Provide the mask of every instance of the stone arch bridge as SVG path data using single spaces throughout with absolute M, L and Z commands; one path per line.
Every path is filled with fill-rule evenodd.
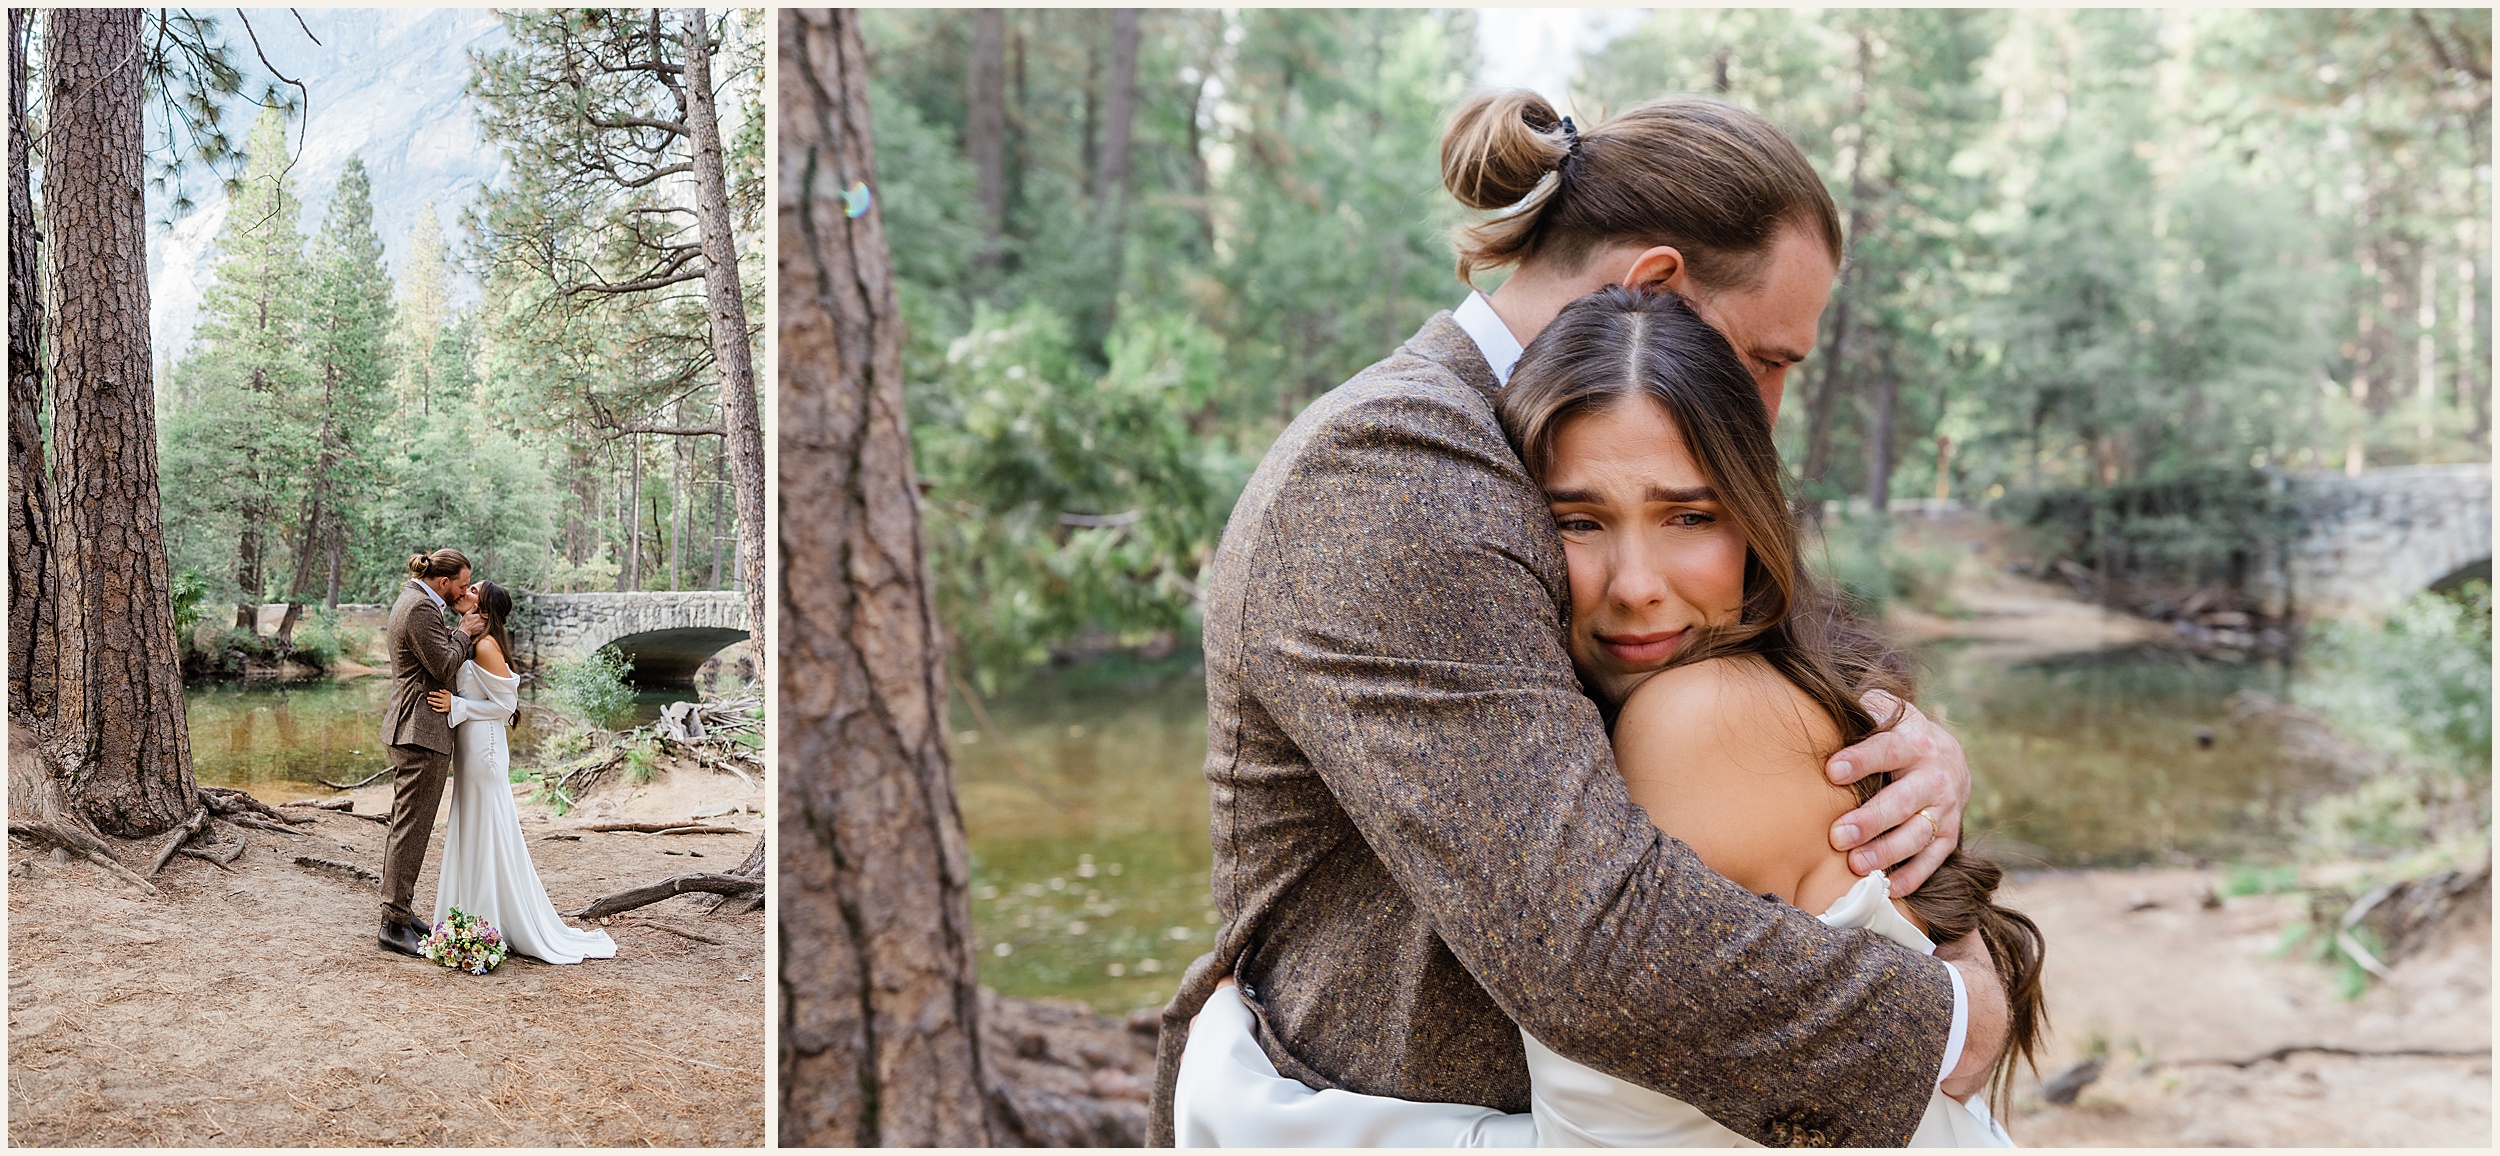
M 739 591 L 649 591 L 623 593 L 519 594 L 514 619 L 514 646 L 526 666 L 581 660 L 604 646 L 613 645 L 633 662 L 631 680 L 642 685 L 688 685 L 703 662 L 724 647 L 750 636 L 745 624 L 746 598 Z
M 2281 589 L 2292 612 L 2305 617 L 2380 616 L 2414 594 L 2477 573 L 2488 578 L 2492 556 L 2493 472 L 2489 462 L 2379 468 L 2353 476 L 2320 473 L 2285 477 L 2302 521 L 2301 533 L 2285 553 Z

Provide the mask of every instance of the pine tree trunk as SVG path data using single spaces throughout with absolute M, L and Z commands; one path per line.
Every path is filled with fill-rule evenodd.
M 710 71 L 712 43 L 703 9 L 686 9 L 681 17 L 685 26 L 688 121 L 704 259 L 704 280 L 715 361 L 718 366 L 738 529 L 738 572 L 744 580 L 749 636 L 761 639 L 765 622 L 765 462 L 760 413 L 731 212 L 726 195 L 725 170 Z M 766 650 L 757 647 L 759 661 Z
M 968 857 L 945 738 L 946 684 L 906 428 L 900 351 L 902 323 L 878 209 L 847 219 L 839 193 L 859 181 L 876 188 L 863 48 L 856 11 L 785 9 L 780 16 L 781 314 L 782 685 L 780 892 L 781 1139 L 787 1145 L 984 1145 L 999 1133 L 987 1111 L 968 891 Z
M 976 266 L 985 273 L 996 273 L 1002 261 L 1005 228 L 1006 38 L 1004 9 L 988 8 L 975 10 L 969 68 L 969 104 L 966 131 L 967 154 L 975 169 L 984 235 Z
M 44 138 L 47 222 L 54 253 L 54 445 L 60 469 L 54 528 L 59 666 L 53 757 L 71 803 L 105 833 L 126 837 L 154 835 L 181 823 L 198 807 L 179 671 L 159 497 L 145 244 L 140 9 L 56 9 L 49 12 L 45 38 L 48 124 Z
M 1844 275 L 1835 306 L 1835 315 L 1819 389 L 1809 402 L 1805 459 L 1801 473 L 1809 481 L 1820 481 L 1828 470 L 1832 424 L 1840 397 L 1847 384 L 1846 362 L 1855 287 L 1861 282 L 1859 262 L 1852 261 Z M 1873 65 L 1872 42 L 1864 30 L 1857 35 L 1857 66 L 1851 116 L 1856 127 L 1850 165 L 1850 211 L 1846 241 L 1853 249 L 1864 245 L 1869 218 L 1869 191 L 1865 168 L 1869 132 L 1868 107 Z
M 42 335 L 44 318 L 39 279 L 40 237 L 32 205 L 25 58 L 30 11 L 13 7 L 9 12 L 9 324 L 8 351 L 9 491 L 8 716 L 34 735 L 51 717 L 54 690 L 51 523 L 53 513 L 41 423 L 44 387 Z
M 1887 511 L 1893 459 L 1892 445 L 1897 385 L 1887 363 L 1875 377 L 1866 448 L 1866 496 L 1872 510 L 1878 513 Z
M 1130 181 L 1140 35 L 1140 9 L 1116 8 L 1111 11 L 1112 37 L 1104 110 L 1103 140 L 1095 182 L 1098 199 L 1098 226 L 1105 250 L 1106 273 L 1101 325 L 1106 339 L 1117 319 L 1118 295 L 1122 271 L 1126 212 Z

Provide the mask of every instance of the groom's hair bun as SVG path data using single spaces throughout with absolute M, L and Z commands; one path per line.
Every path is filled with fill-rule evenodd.
M 1479 210 L 1501 210 L 1522 202 L 1569 157 L 1569 142 L 1561 126 L 1561 117 L 1546 99 L 1530 89 L 1506 88 L 1478 93 L 1464 101 L 1451 116 L 1441 143 L 1441 172 L 1445 187 L 1462 205 Z
M 411 554 L 407 564 L 411 576 L 420 580 L 437 577 L 454 577 L 464 570 L 472 569 L 471 563 L 460 551 L 446 548 L 428 553 Z
M 1822 241 L 1837 266 L 1844 248 L 1837 207 L 1816 170 L 1793 141 L 1757 112 L 1712 97 L 1682 94 L 1649 101 L 1616 114 L 1569 125 L 1545 98 L 1526 89 L 1495 89 L 1470 96 L 1452 113 L 1441 142 L 1443 184 L 1462 205 L 1499 214 L 1460 226 L 1454 239 L 1459 277 L 1539 259 L 1575 273 L 1599 250 L 1620 244 L 1675 246 L 1694 280 L 1713 289 L 1746 288 L 1756 283 L 1772 245 L 1786 228 L 1801 227 Z

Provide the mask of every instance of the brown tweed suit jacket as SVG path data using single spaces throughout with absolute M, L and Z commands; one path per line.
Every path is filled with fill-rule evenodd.
M 389 615 L 386 638 L 391 664 L 392 685 L 381 734 L 383 744 L 413 746 L 448 755 L 454 749 L 446 715 L 430 708 L 423 698 L 431 690 L 450 689 L 462 663 L 468 658 L 474 644 L 468 635 L 450 628 L 426 591 L 413 579 L 405 584 Z
M 1598 711 L 1579 686 L 1562 641 L 1569 603 L 1565 563 L 1544 502 L 1502 434 L 1491 403 L 1496 381 L 1472 341 L 1442 312 L 1391 356 L 1309 406 L 1273 446 L 1236 507 L 1206 583 L 1213 891 L 1224 918 L 1214 952 L 1194 962 L 1163 1017 L 1152 1143 L 1171 1145 L 1174 1078 L 1189 1023 L 1224 973 L 1240 978 L 1264 1048 L 1281 1072 L 1316 1087 L 1527 1111 L 1529 1090 L 1520 1029 L 1571 1059 L 1686 1101 L 1743 1135 L 1768 1144 L 1902 1145 L 1930 1102 L 1951 1019 L 1952 989 L 1942 964 L 1864 931 L 1831 929 L 1789 905 L 1747 893 L 1655 829 L 1621 784 Z

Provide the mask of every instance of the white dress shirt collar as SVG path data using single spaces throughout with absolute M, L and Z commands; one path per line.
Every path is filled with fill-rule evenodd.
M 1453 312 L 1453 319 L 1473 340 L 1485 358 L 1499 384 L 1506 386 L 1510 375 L 1522 352 L 1522 346 L 1481 292 L 1472 292 L 1466 301 Z
M 449 607 L 443 598 L 426 582 L 421 579 L 412 579 L 426 595 L 437 607 L 440 612 L 449 613 Z

